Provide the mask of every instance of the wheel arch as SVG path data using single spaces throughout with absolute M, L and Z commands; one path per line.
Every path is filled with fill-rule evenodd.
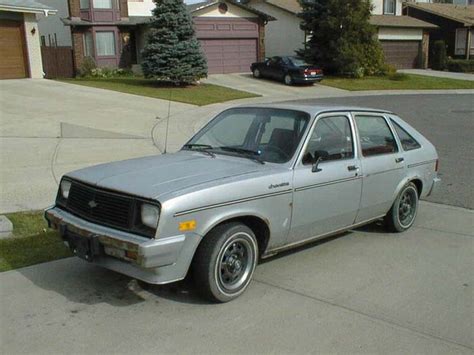
M 395 193 L 393 197 L 393 201 L 396 201 L 395 200 L 400 193 L 404 186 L 411 182 L 414 183 L 417 189 L 418 194 L 418 198 L 420 198 L 423 191 L 423 181 L 421 177 L 417 175 L 415 175 L 406 178 L 402 180 L 395 191 Z

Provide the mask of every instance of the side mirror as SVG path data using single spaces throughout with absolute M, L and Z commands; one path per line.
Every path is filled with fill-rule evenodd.
M 324 160 L 328 158 L 329 155 L 327 151 L 315 151 L 313 156 L 312 171 L 313 172 L 319 172 L 323 169 L 319 168 L 319 164 Z

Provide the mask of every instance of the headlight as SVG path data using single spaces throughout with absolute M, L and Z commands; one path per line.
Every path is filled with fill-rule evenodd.
M 71 181 L 67 180 L 62 180 L 60 185 L 61 195 L 64 199 L 67 199 L 69 195 L 69 193 L 71 186 Z
M 144 203 L 141 206 L 141 219 L 142 223 L 146 226 L 154 229 L 157 228 L 159 217 L 160 209 L 156 206 Z

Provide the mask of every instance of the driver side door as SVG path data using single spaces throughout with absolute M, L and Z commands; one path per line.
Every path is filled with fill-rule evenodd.
M 349 113 L 326 114 L 318 117 L 295 167 L 294 174 L 294 191 L 293 208 L 289 244 L 321 236 L 353 224 L 358 212 L 362 188 L 362 175 L 360 169 L 360 162 L 357 151 L 354 124 Z M 314 170 L 308 154 L 314 155 L 315 150 L 324 154 L 324 159 L 317 165 L 318 169 Z

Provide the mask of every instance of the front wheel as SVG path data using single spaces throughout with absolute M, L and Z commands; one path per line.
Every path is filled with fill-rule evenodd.
M 236 298 L 244 292 L 248 286 L 250 282 L 256 266 L 258 258 L 258 246 L 256 238 L 252 230 L 245 225 L 240 223 L 226 223 L 215 228 L 205 236 L 198 248 L 193 261 L 192 270 L 196 286 L 204 297 L 214 302 L 227 302 Z
M 419 201 L 418 191 L 414 183 L 411 182 L 403 187 L 393 204 L 390 210 L 385 217 L 385 222 L 390 232 L 402 232 L 410 228 L 414 223 L 417 213 Z

